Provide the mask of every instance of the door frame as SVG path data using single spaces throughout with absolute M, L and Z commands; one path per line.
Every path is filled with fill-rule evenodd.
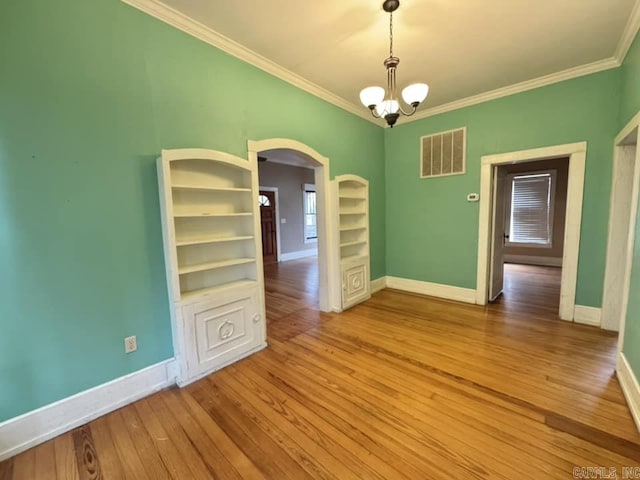
M 272 138 L 256 141 L 249 139 L 247 143 L 248 157 L 250 162 L 257 161 L 258 153 L 278 149 L 284 149 L 291 150 L 299 154 L 308 161 L 309 167 L 314 169 L 317 200 L 317 205 L 323 207 L 318 209 L 317 217 L 318 239 L 319 304 L 320 310 L 325 312 L 339 311 L 340 305 L 339 298 L 340 292 L 336 280 L 338 276 L 338 261 L 332 247 L 336 242 L 336 233 L 333 219 L 335 215 L 330 193 L 330 160 L 307 145 L 292 139 L 280 138 Z M 257 266 L 260 270 L 259 274 L 264 278 L 264 271 L 261 263 Z M 264 287 L 261 293 L 264 302 Z
M 562 271 L 559 316 L 563 320 L 574 320 L 580 238 L 587 142 L 574 143 L 484 156 L 481 159 L 481 173 L 480 196 L 476 304 L 486 305 L 488 301 L 488 290 L 491 256 L 492 199 L 493 169 L 500 165 L 519 163 L 562 157 L 569 157 L 569 167 Z
M 629 223 L 629 231 L 627 241 L 626 257 L 622 271 L 611 271 L 610 254 L 616 254 L 610 250 L 611 244 L 607 248 L 607 260 L 605 274 L 605 281 L 610 275 L 619 274 L 624 275 L 622 294 L 622 301 L 620 314 L 618 342 L 617 350 L 618 354 L 617 359 L 618 363 L 624 340 L 624 333 L 628 306 L 631 277 L 631 270 L 634 252 L 640 182 L 640 111 L 625 126 L 616 137 L 614 141 L 614 161 L 612 179 L 612 200 L 613 198 L 617 168 L 621 159 L 623 143 L 636 129 L 636 152 L 633 170 L 633 176 L 632 193 Z M 609 296 L 605 296 L 607 290 L 603 288 L 603 323 L 604 325 L 605 306 Z M 612 217 L 614 213 L 612 209 L 610 213 L 609 234 L 608 240 L 610 241 L 612 233 Z
M 259 191 L 274 192 L 275 196 L 275 208 L 276 220 L 275 218 L 276 226 L 276 240 L 277 258 L 277 263 L 280 263 L 281 259 L 281 250 L 280 227 L 280 223 L 279 200 L 279 196 L 278 187 L 271 187 L 259 186 Z

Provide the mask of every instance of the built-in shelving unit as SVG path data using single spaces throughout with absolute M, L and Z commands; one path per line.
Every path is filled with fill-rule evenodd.
M 165 150 L 158 162 L 166 262 L 169 290 L 174 307 L 174 331 L 176 351 L 184 353 L 181 359 L 181 382 L 185 384 L 229 362 L 229 359 L 240 356 L 264 341 L 264 308 L 261 291 L 263 287 L 261 259 L 259 211 L 257 201 L 257 166 L 245 160 L 226 153 L 199 149 Z
M 335 178 L 335 194 L 337 201 L 340 269 L 342 284 L 342 309 L 347 308 L 370 297 L 369 284 L 369 233 L 368 182 L 363 178 L 353 175 L 343 175 Z

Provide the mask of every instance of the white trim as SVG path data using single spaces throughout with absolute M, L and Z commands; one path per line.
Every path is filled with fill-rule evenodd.
M 283 67 L 276 63 L 180 12 L 157 0 L 122 0 L 123 2 L 148 14 L 153 17 L 166 23 L 239 59 L 264 71 L 296 87 L 375 124 L 381 125 L 380 121 L 374 118 L 366 108 L 348 101 L 324 88 Z
M 388 277 L 384 276 L 370 281 L 370 290 L 371 294 L 373 294 L 386 288 L 387 284 L 387 278 Z
M 601 322 L 602 314 L 601 308 L 586 306 L 579 305 L 575 305 L 573 318 L 575 323 L 599 327 L 601 326 Z
M 291 252 L 282 254 L 279 258 L 279 262 L 285 262 L 293 260 L 300 259 L 308 257 L 317 256 L 318 252 L 317 248 L 313 249 Z
M 614 141 L 614 148 L 619 145 L 637 128 L 636 139 L 637 146 L 636 155 L 636 164 L 634 167 L 634 174 L 631 205 L 629 232 L 626 255 L 627 261 L 622 299 L 622 307 L 619 326 L 618 347 L 618 353 L 621 353 L 623 345 L 630 289 L 634 247 L 635 245 L 635 235 L 637 219 L 638 201 L 640 193 L 640 148 L 640 112 L 638 112 L 627 124 L 616 137 Z
M 382 121 L 371 116 L 368 110 L 359 104 L 349 101 L 306 79 L 210 28 L 157 0 L 121 0 L 125 3 L 141 11 L 270 74 L 294 86 L 377 125 L 385 126 Z M 640 17 L 638 5 L 636 5 L 618 45 L 614 56 L 591 63 L 578 66 L 482 93 L 420 111 L 411 117 L 400 117 L 397 124 L 403 124 L 530 90 L 579 77 L 619 67 L 622 63 L 640 25 Z
M 476 299 L 476 291 L 472 289 L 409 279 L 390 276 L 386 276 L 386 286 L 390 288 L 415 293 L 441 298 L 453 300 L 468 303 L 475 303 Z
M 635 124 L 630 131 L 627 127 L 622 132 L 629 131 L 625 136 L 618 136 L 614 145 L 613 159 L 612 184 L 610 201 L 606 264 L 603 290 L 602 311 L 603 309 L 602 328 L 619 332 L 623 314 L 626 310 L 625 302 L 628 297 L 629 281 L 633 258 L 633 247 L 635 239 L 635 232 L 638 192 L 638 185 L 640 181 L 640 154 L 636 137 L 635 156 L 631 155 L 631 145 L 623 144 L 635 129 L 637 137 L 638 124 Z
M 555 267 L 562 267 L 562 257 L 549 257 L 543 256 L 525 255 L 505 254 L 504 259 L 505 263 L 510 263 L 530 265 L 548 266 Z
M 563 255 L 559 317 L 564 320 L 573 320 L 575 303 L 583 196 L 587 142 L 581 142 L 570 144 L 553 146 L 486 156 L 482 156 L 479 221 L 476 304 L 485 305 L 488 300 L 488 283 L 490 271 L 491 221 L 491 206 L 492 170 L 496 166 L 565 156 L 569 156 L 569 168 L 565 222 L 565 233 Z
M 615 59 L 622 63 L 625 59 L 629 49 L 631 46 L 640 28 L 640 1 L 636 0 L 636 2 L 617 46 L 614 56 Z
M 333 247 L 337 242 L 336 238 L 337 232 L 333 221 L 334 215 L 330 192 L 330 160 L 307 145 L 298 141 L 284 138 L 272 138 L 258 141 L 248 140 L 247 144 L 249 159 L 257 162 L 258 153 L 276 149 L 285 149 L 292 150 L 300 154 L 314 168 L 317 197 L 318 259 L 319 285 L 319 306 L 321 311 L 338 311 L 341 303 L 341 289 L 339 283 L 335 280 L 339 279 L 338 271 L 339 263 Z M 264 297 L 264 288 L 260 294 Z M 263 278 L 263 271 L 259 273 Z
M 0 461 L 4 460 L 117 409 L 175 384 L 174 367 L 175 359 L 169 359 L 87 390 L 9 420 L 0 424 Z
M 276 208 L 275 206 L 276 214 L 276 237 L 277 257 L 279 262 L 281 258 L 281 237 L 280 230 L 281 226 L 280 221 L 279 196 L 279 192 L 277 187 L 271 187 L 259 186 L 259 191 L 275 192 L 275 198 Z
M 430 108 L 421 110 L 411 117 L 399 117 L 397 124 L 403 124 L 460 109 L 531 90 L 587 75 L 619 67 L 622 63 L 618 59 L 611 57 L 599 61 L 571 68 L 565 70 L 500 88 L 475 95 Z
M 617 359 L 616 370 L 617 377 L 627 402 L 628 406 L 637 428 L 640 432 L 640 387 L 638 380 L 630 366 L 623 352 L 620 352 Z

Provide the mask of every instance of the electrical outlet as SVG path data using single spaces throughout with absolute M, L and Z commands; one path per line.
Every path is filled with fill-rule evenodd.
M 125 353 L 131 353 L 137 350 L 137 341 L 136 336 L 129 336 L 131 337 L 127 337 L 124 339 L 125 349 Z

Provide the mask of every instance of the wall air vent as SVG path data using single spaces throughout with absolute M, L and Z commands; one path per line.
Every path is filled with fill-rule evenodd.
M 428 178 L 464 174 L 466 161 L 466 126 L 458 129 L 442 132 L 421 137 L 420 178 Z

